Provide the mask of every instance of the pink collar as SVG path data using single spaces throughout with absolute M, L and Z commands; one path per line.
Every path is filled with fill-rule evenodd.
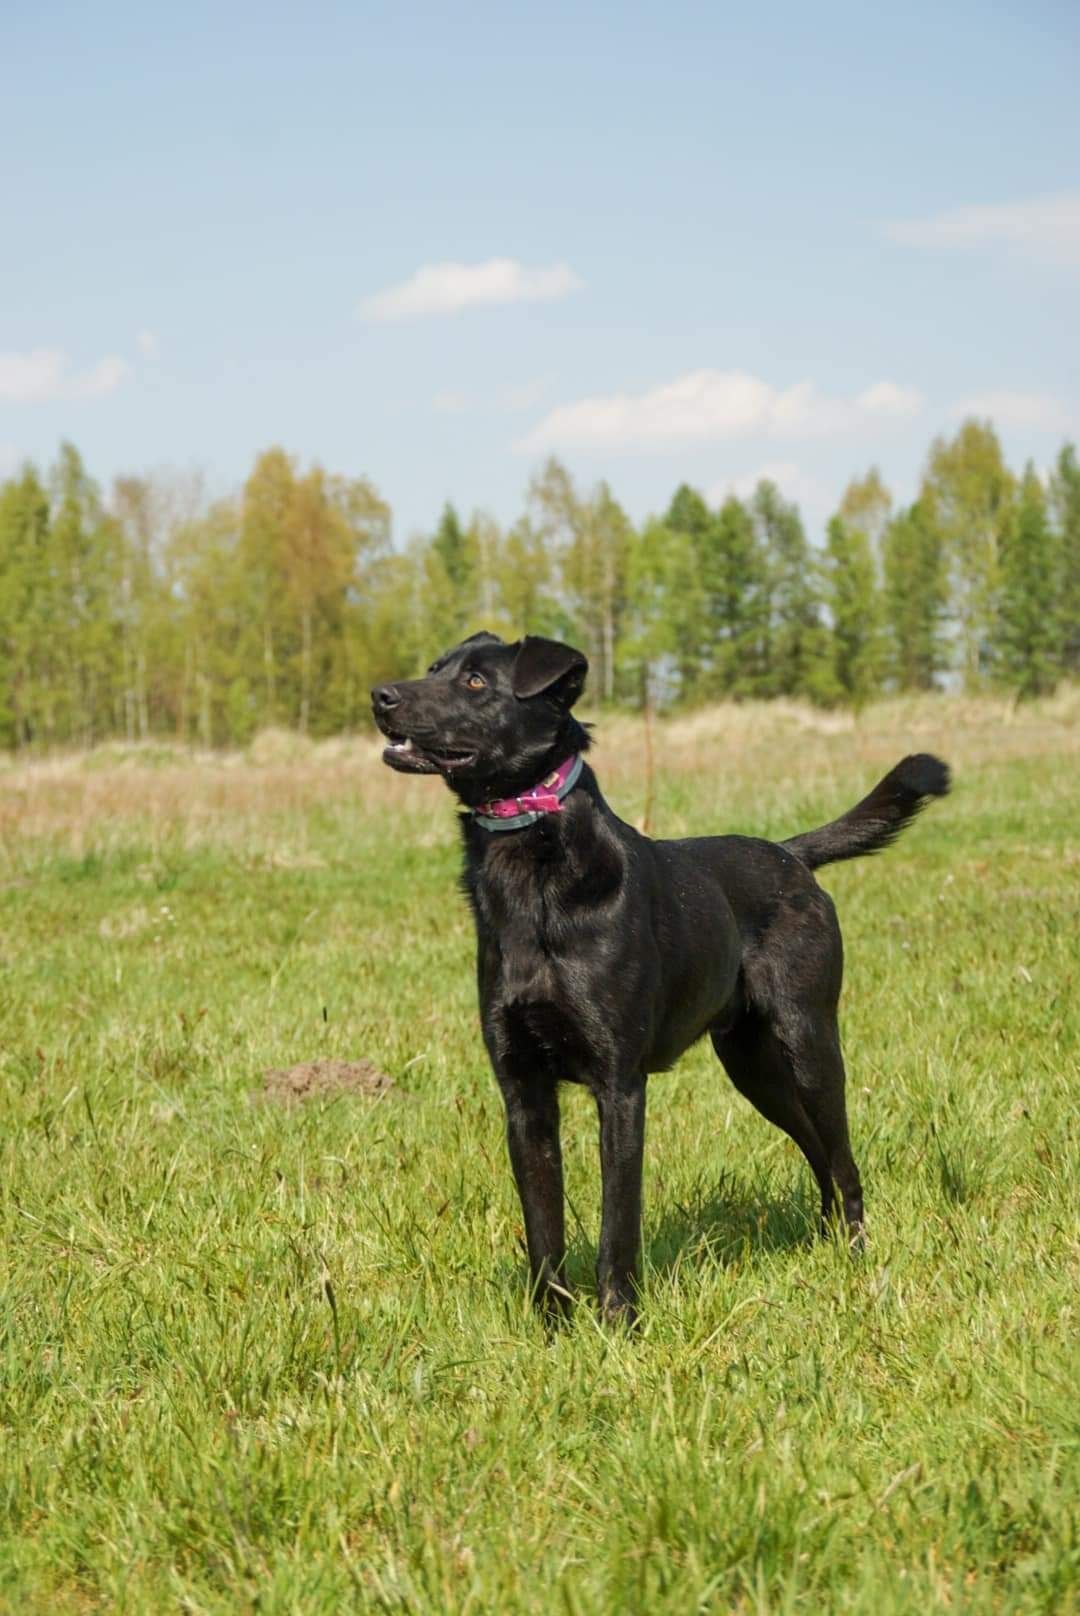
M 486 828 L 494 830 L 511 830 L 535 823 L 542 815 L 562 811 L 563 801 L 578 780 L 583 766 L 583 759 L 579 753 L 568 758 L 535 787 L 514 798 L 497 799 L 482 804 L 472 810 L 475 819 Z

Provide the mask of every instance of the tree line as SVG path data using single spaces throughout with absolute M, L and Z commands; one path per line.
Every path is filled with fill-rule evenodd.
M 434 654 L 480 626 L 514 637 L 525 631 L 567 638 L 590 655 L 592 697 L 635 707 L 786 695 L 857 707 L 881 692 L 931 689 L 944 683 L 1037 695 L 1080 672 L 1080 465 L 1074 445 L 1063 446 L 1048 477 L 1010 471 L 991 423 L 971 419 L 931 445 L 916 501 L 898 509 L 876 469 L 849 483 L 820 548 L 810 543 L 798 509 L 771 481 L 715 507 L 683 484 L 663 514 L 634 525 L 605 482 L 586 490 L 553 458 L 532 478 L 520 518 L 505 528 L 481 511 L 465 519 L 447 504 L 434 531 L 394 548 L 389 508 L 369 481 L 302 467 L 280 447 L 260 453 L 241 492 L 209 501 L 195 479 L 168 474 L 118 478 L 105 496 L 69 443 L 45 473 L 28 463 L 0 486 L 0 744 L 15 750 L 169 735 L 205 745 L 244 744 L 263 726 L 286 725 L 316 736 L 364 728 L 372 683 L 421 672 Z

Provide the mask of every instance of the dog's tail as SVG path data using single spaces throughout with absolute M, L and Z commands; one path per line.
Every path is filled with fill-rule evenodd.
M 914 754 L 904 758 L 881 780 L 865 798 L 841 817 L 819 828 L 786 840 L 781 844 L 812 870 L 831 863 L 878 852 L 889 846 L 931 798 L 946 796 L 950 786 L 950 771 L 945 763 L 931 754 Z

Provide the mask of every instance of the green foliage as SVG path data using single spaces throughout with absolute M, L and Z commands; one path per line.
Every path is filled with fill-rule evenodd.
M 64 443 L 50 479 L 51 510 L 45 589 L 45 614 L 52 643 L 51 701 L 46 720 L 48 726 L 86 746 L 112 728 L 117 645 L 112 616 L 119 593 L 119 548 L 115 526 L 105 517 L 99 492 L 72 445 Z
M 1050 496 L 1059 551 L 1059 574 L 1060 586 L 1059 619 L 1062 635 L 1060 656 L 1062 670 L 1073 678 L 1080 674 L 1080 467 L 1075 446 L 1068 444 L 1061 449 L 1050 483 Z
M 886 629 L 886 668 L 893 684 L 901 690 L 933 689 L 940 672 L 948 665 L 943 624 L 948 602 L 948 579 L 946 558 L 938 529 L 928 520 L 919 502 L 890 520 L 883 539 L 883 610 Z
M 475 559 L 470 552 L 466 536 L 454 507 L 448 502 L 444 507 L 442 515 L 431 542 L 431 550 L 440 562 L 451 589 L 458 595 L 468 594 L 472 588 Z
M 682 606 L 687 594 L 695 599 L 694 543 L 688 534 L 671 531 L 665 523 L 652 519 L 634 536 L 629 552 L 627 577 L 630 606 L 620 646 L 619 684 L 627 699 L 641 706 L 669 703 L 678 690 L 677 680 L 685 665 L 680 637 Z
M 863 529 L 837 515 L 828 522 L 825 561 L 825 598 L 832 622 L 832 672 L 842 699 L 858 709 L 879 689 L 881 666 L 881 627 L 879 598 L 869 537 Z
M 529 491 L 530 513 L 555 556 L 557 575 L 556 597 L 562 610 L 566 634 L 585 650 L 592 664 L 594 685 L 608 702 L 615 697 L 617 650 L 626 604 L 626 577 L 633 528 L 605 482 L 586 494 L 577 488 L 565 467 L 552 457 L 532 481 Z
M 852 479 L 842 498 L 838 514 L 849 526 L 866 535 L 874 561 L 880 560 L 886 530 L 892 513 L 892 497 L 877 468 L 873 467 L 863 478 Z
M 557 637 L 561 627 L 559 612 L 553 593 L 554 560 L 543 535 L 527 514 L 520 518 L 509 530 L 503 543 L 499 582 L 499 593 L 505 620 L 510 629 L 520 632 Z
M 683 703 L 722 695 L 740 697 L 767 692 L 770 672 L 768 661 L 769 617 L 768 563 L 751 514 L 733 495 L 714 513 L 699 494 L 684 484 L 676 493 L 662 522 L 674 555 L 667 586 L 671 596 L 666 610 L 677 677 L 677 695 Z
M 1001 674 L 1007 685 L 1021 696 L 1034 696 L 1054 689 L 1060 666 L 1061 635 L 1058 616 L 1061 601 L 1060 552 L 1048 520 L 1044 491 L 1032 465 L 1028 465 L 1002 539 L 997 629 L 995 639 Z
M 767 565 L 751 513 L 736 497 L 729 496 L 711 521 L 703 539 L 698 558 L 708 624 L 708 662 L 702 685 L 708 696 L 745 697 L 767 693 L 769 678 L 769 606 Z
M 1014 499 L 1015 480 L 1005 464 L 999 440 L 990 422 L 966 420 L 951 441 L 939 438 L 932 445 L 919 496 L 922 517 L 940 539 L 950 571 L 952 603 L 959 634 L 965 683 L 973 689 L 991 669 L 1001 547 Z
M 898 514 L 876 468 L 849 483 L 823 548 L 810 544 L 798 508 L 766 481 L 745 501 L 729 495 L 717 509 L 686 483 L 677 488 L 663 516 L 634 526 L 605 481 L 586 489 L 554 458 L 532 478 L 524 514 L 506 530 L 482 509 L 464 518 L 447 503 L 433 532 L 391 545 L 389 509 L 367 479 L 334 477 L 317 464 L 305 469 L 280 446 L 260 453 L 240 494 L 208 503 L 196 482 L 162 475 L 118 478 L 106 499 L 68 443 L 45 478 L 29 465 L 0 486 L 0 746 L 12 749 L 87 744 L 111 734 L 132 742 L 169 734 L 205 746 L 245 744 L 259 729 L 281 725 L 317 737 L 367 725 L 369 687 L 383 678 L 417 676 L 437 650 L 482 626 L 505 635 L 545 633 L 577 642 L 590 657 L 592 690 L 608 704 L 688 706 L 710 699 L 782 696 L 858 707 L 878 690 L 930 688 L 958 671 L 970 687 L 989 677 L 1027 694 L 1080 671 L 1080 467 L 1072 445 L 1063 448 L 1049 482 L 1047 512 L 1035 517 L 1032 491 L 1020 498 L 991 426 L 969 421 L 930 450 L 919 502 Z
M 844 493 L 833 525 L 827 529 L 826 556 L 826 600 L 833 628 L 833 662 L 836 681 L 843 700 L 857 708 L 883 687 L 887 671 L 889 649 L 884 598 L 885 544 L 893 509 L 892 496 L 875 466 L 863 478 L 852 479 Z
M 666 538 L 658 531 L 656 540 L 671 551 L 666 564 L 664 615 L 666 619 L 673 678 L 679 699 L 687 704 L 699 699 L 707 666 L 711 659 L 712 627 L 705 569 L 713 518 L 705 501 L 700 494 L 684 483 L 677 489 L 661 525 Z
M 51 588 L 49 574 L 49 501 L 33 467 L 26 465 L 18 476 L 0 487 L 0 737 L 7 746 L 29 744 L 43 724 L 49 692 L 47 664 Z
M 261 652 L 263 676 L 261 724 L 288 723 L 304 733 L 332 731 L 356 716 L 358 697 L 348 662 L 334 653 L 351 639 L 356 606 L 353 595 L 364 564 L 388 545 L 390 514 L 367 481 L 332 478 L 316 465 L 303 477 L 283 450 L 273 449 L 260 456 L 245 488 L 236 543 L 236 585 L 249 590 L 255 606 L 247 622 L 245 667 L 257 666 Z
M 808 542 L 797 506 L 784 500 L 774 482 L 760 481 L 750 504 L 763 558 L 765 596 L 767 605 L 765 694 L 789 696 L 808 695 L 813 699 L 830 701 L 836 692 L 829 656 L 829 637 L 822 618 L 818 566 Z

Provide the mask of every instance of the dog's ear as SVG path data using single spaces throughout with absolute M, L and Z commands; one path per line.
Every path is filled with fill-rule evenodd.
M 558 641 L 540 637 L 526 636 L 521 642 L 512 670 L 512 686 L 515 697 L 526 699 L 548 693 L 569 708 L 582 692 L 589 662 L 581 652 Z

